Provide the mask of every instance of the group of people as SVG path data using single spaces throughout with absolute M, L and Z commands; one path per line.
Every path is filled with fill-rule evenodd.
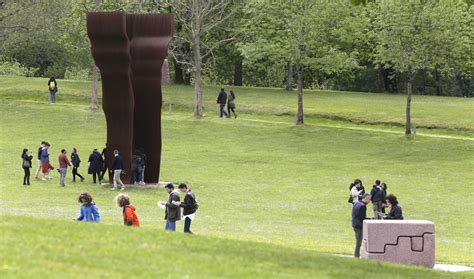
M 362 242 L 363 221 L 367 219 L 367 205 L 372 202 L 372 206 L 374 215 L 373 219 L 398 220 L 403 220 L 402 208 L 399 204 L 396 196 L 392 194 L 387 194 L 387 185 L 379 180 L 376 180 L 370 192 L 371 193 L 366 193 L 365 188 L 361 180 L 357 179 L 349 186 L 350 194 L 348 201 L 353 204 L 352 213 L 352 226 L 355 233 L 356 244 L 355 246 L 354 257 L 359 258 L 360 256 L 360 249 Z M 389 213 L 385 214 L 385 208 L 389 208 Z
M 60 178 L 59 185 L 65 187 L 65 180 L 68 168 L 72 168 L 73 180 L 71 181 L 76 182 L 76 176 L 82 181 L 86 179 L 78 172 L 81 162 L 77 148 L 73 147 L 70 159 L 68 158 L 66 149 L 61 149 L 58 160 Z M 107 163 L 107 147 L 105 147 L 100 154 L 97 148 L 93 150 L 89 157 L 88 161 L 89 165 L 88 169 L 88 173 L 92 175 L 94 185 L 98 182 L 102 184 L 103 179 L 108 170 Z M 42 141 L 38 149 L 37 155 L 38 161 L 38 167 L 35 173 L 35 178 L 40 180 L 40 170 L 42 180 L 51 180 L 50 172 L 55 169 L 50 161 L 50 156 L 49 149 L 51 145 L 46 141 Z M 115 190 L 119 188 L 124 191 L 125 187 L 120 177 L 123 170 L 123 159 L 118 150 L 114 150 L 114 157 L 112 161 L 113 183 L 111 190 Z M 135 163 L 132 167 L 137 169 L 137 174 L 135 180 L 135 184 L 144 185 L 143 176 L 146 163 L 146 156 L 143 149 L 135 153 L 133 158 Z M 24 147 L 21 157 L 23 161 L 22 164 L 24 171 L 23 185 L 30 185 L 30 170 L 32 167 L 33 153 Z
M 171 182 L 165 186 L 165 189 L 168 194 L 168 198 L 167 202 L 158 202 L 157 205 L 165 209 L 165 218 L 166 222 L 165 226 L 165 230 L 176 231 L 176 222 L 180 220 L 184 219 L 184 233 L 191 233 L 191 222 L 195 219 L 195 215 L 198 208 L 198 204 L 195 195 L 187 185 L 183 183 L 178 186 L 179 191 L 175 190 L 173 184 Z M 81 194 L 78 198 L 79 203 L 81 203 L 80 213 L 74 220 L 86 222 L 101 222 L 99 210 L 93 200 L 92 196 L 86 192 Z M 128 195 L 121 193 L 115 197 L 116 204 L 122 208 L 123 223 L 127 226 L 140 227 L 140 222 L 136 212 L 136 206 L 131 203 Z M 183 192 L 185 196 L 183 202 L 180 201 L 180 196 L 179 192 Z M 183 212 L 181 215 L 181 208 Z
M 220 111 L 220 115 L 221 119 L 224 115 L 228 118 L 229 118 L 231 117 L 233 112 L 235 118 L 237 118 L 237 115 L 235 111 L 236 105 L 235 106 L 235 101 L 236 97 L 234 92 L 231 89 L 228 95 L 225 91 L 224 88 L 221 88 L 216 101 L 219 105 Z M 226 105 L 227 107 L 227 113 L 226 110 Z

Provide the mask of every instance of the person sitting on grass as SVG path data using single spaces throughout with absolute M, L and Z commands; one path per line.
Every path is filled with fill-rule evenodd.
M 387 216 L 384 217 L 384 219 L 393 220 L 402 220 L 404 219 L 402 213 L 402 208 L 400 207 L 396 196 L 392 194 L 389 194 L 386 199 L 387 199 L 388 206 L 390 207 L 390 211 Z
M 78 202 L 82 204 L 80 210 L 80 215 L 74 219 L 78 221 L 89 222 L 100 222 L 100 216 L 99 211 L 94 202 L 93 203 L 93 199 L 89 193 L 85 192 L 78 197 Z
M 130 204 L 130 198 L 128 195 L 124 194 L 121 193 L 115 197 L 115 200 L 118 206 L 123 208 L 123 217 L 124 225 L 129 226 L 139 227 L 139 220 L 135 212 L 136 211 L 136 207 L 134 205 Z

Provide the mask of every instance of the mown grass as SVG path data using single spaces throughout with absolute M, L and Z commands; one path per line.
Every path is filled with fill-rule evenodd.
M 236 119 L 220 119 L 211 114 L 197 121 L 184 106 L 173 113 L 163 111 L 163 156 L 161 180 L 188 183 L 196 193 L 201 205 L 193 231 L 212 240 L 203 241 L 202 254 L 209 254 L 208 244 L 221 239 L 238 248 L 242 240 L 253 242 L 248 246 L 263 247 L 254 242 L 262 242 L 284 255 L 288 249 L 296 249 L 315 257 L 320 257 L 317 252 L 351 254 L 353 249 L 353 234 L 350 224 L 351 206 L 347 203 L 348 185 L 355 177 L 361 178 L 368 188 L 377 177 L 387 182 L 390 191 L 398 196 L 407 219 L 426 219 L 436 222 L 437 262 L 466 264 L 474 267 L 474 230 L 472 210 L 474 199 L 469 190 L 473 180 L 473 141 L 419 137 L 408 140 L 403 135 L 315 126 L 293 127 L 290 116 L 276 116 L 243 113 Z M 73 98 L 61 100 L 55 105 L 48 105 L 35 99 L 36 94 L 24 96 L 19 92 L 11 94 L 0 87 L 0 162 L 0 207 L 3 213 L 2 219 L 10 219 L 21 224 L 30 221 L 13 215 L 68 221 L 78 213 L 77 195 L 83 191 L 91 192 L 101 211 L 106 230 L 117 231 L 110 240 L 97 241 L 97 245 L 107 247 L 97 252 L 96 257 L 106 258 L 116 250 L 109 249 L 113 243 L 127 242 L 128 238 L 121 236 L 121 211 L 111 202 L 116 193 L 92 184 L 89 176 L 84 183 L 67 183 L 66 188 L 60 188 L 56 177 L 50 182 L 34 181 L 31 187 L 21 186 L 22 172 L 20 154 L 23 147 L 36 148 L 39 141 L 46 139 L 53 144 L 51 152 L 53 161 L 61 148 L 77 147 L 84 162 L 93 147 L 100 148 L 105 141 L 105 121 L 102 113 L 89 111 L 87 95 L 75 103 Z M 156 189 L 141 190 L 133 189 L 126 192 L 131 195 L 144 229 L 143 234 L 155 233 L 160 236 L 164 226 L 163 213 L 154 203 L 166 198 L 164 190 Z M 212 254 L 197 260 L 201 274 L 211 268 L 204 263 Z M 59 229 L 74 234 L 77 227 L 68 223 L 64 225 L 58 222 Z M 63 244 L 56 248 L 77 257 L 77 250 Z M 52 264 L 52 271 L 65 272 L 72 267 L 68 264 L 63 266 Z M 254 265 L 281 265 L 276 259 L 266 263 L 257 258 Z M 326 276 L 338 276 L 337 269 L 329 264 L 329 272 Z M 56 261 L 55 249 L 52 255 L 39 258 L 45 261 Z M 24 88 L 35 87 L 38 80 L 33 78 L 30 85 L 27 79 Z M 216 255 L 211 259 L 219 264 L 227 261 Z M 311 262 L 302 259 L 302 265 L 318 269 Z M 134 255 L 143 263 L 149 263 L 145 256 Z M 166 238 L 181 239 L 181 236 L 165 234 Z M 307 277 L 305 271 L 295 270 L 295 274 Z M 358 267 L 365 269 L 365 262 L 354 262 Z M 15 248 L 4 243 L 11 255 Z M 32 221 L 33 230 L 41 221 Z M 175 254 L 164 252 L 168 257 L 173 258 Z M 96 272 L 107 272 L 96 266 Z M 268 95 L 267 103 L 271 104 L 272 97 Z M 86 173 L 86 164 L 79 169 Z M 137 247 L 136 243 L 132 241 L 129 247 Z M 257 277 L 271 276 L 257 273 Z M 399 275 L 391 272 L 388 277 Z M 368 269 L 365 274 L 373 275 Z M 110 238 L 106 233 L 104 239 Z
M 3 214 L 0 224 L 2 228 L 2 242 L 0 242 L 0 277 L 6 278 L 238 278 L 379 278 L 382 272 L 386 278 L 443 278 L 448 276 L 452 278 L 463 278 L 462 274 L 450 274 L 443 272 L 437 272 L 418 267 L 398 266 L 391 264 L 382 264 L 365 260 L 355 261 L 351 259 L 325 255 L 305 250 L 244 241 L 231 241 L 221 238 L 167 233 L 150 228 L 137 229 L 107 225 L 72 223 L 35 218 L 15 217 Z
M 365 124 L 394 126 L 403 131 L 405 120 L 405 112 L 406 96 L 402 94 L 391 94 L 305 90 L 304 103 L 306 120 L 311 123 L 317 123 L 326 119 L 357 124 Z M 412 122 L 420 131 L 438 129 L 474 134 L 474 99 L 468 98 L 440 97 L 415 95 L 412 99 Z M 293 117 L 296 113 L 296 91 L 290 92 L 281 89 L 242 87 L 226 87 L 227 90 L 233 89 L 237 94 L 237 110 L 242 113 L 272 116 L 289 116 Z M 0 96 L 4 99 L 23 99 L 41 101 L 47 100 L 46 79 L 42 78 L 0 77 Z M 91 83 L 87 81 L 60 80 L 60 90 L 58 94 L 58 101 L 66 101 L 70 103 L 88 103 L 90 98 Z M 171 102 L 178 109 L 186 111 L 192 111 L 194 99 L 192 86 L 165 85 L 163 89 L 165 106 Z M 203 99 L 207 114 L 214 115 L 216 110 L 215 100 L 220 86 L 204 86 L 203 91 Z

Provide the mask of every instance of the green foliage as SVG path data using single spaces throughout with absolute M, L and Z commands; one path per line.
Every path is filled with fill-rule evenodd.
M 66 70 L 65 75 L 65 79 L 74 80 L 89 80 L 90 78 L 90 71 L 87 69 L 83 69 L 79 67 L 68 67 Z
M 34 70 L 29 69 L 23 66 L 18 62 L 14 60 L 10 60 L 5 58 L 0 57 L 0 76 L 26 76 L 24 77 L 34 76 Z

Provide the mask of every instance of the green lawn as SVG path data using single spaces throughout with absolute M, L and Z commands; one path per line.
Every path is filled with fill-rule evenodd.
M 171 270 L 163 263 L 167 257 L 173 259 L 173 270 L 182 268 L 184 274 L 194 267 L 198 272 L 189 278 L 219 276 L 296 277 L 348 277 L 356 274 L 349 266 L 363 269 L 362 273 L 374 278 L 373 268 L 380 264 L 324 256 L 319 253 L 351 254 L 353 249 L 353 233 L 350 223 L 351 206 L 347 203 L 348 185 L 354 178 L 361 178 L 368 189 L 377 178 L 387 182 L 390 192 L 398 195 L 406 219 L 426 219 L 436 222 L 437 262 L 474 265 L 474 221 L 472 210 L 474 199 L 472 193 L 474 144 L 472 140 L 419 137 L 407 139 L 401 134 L 348 129 L 354 126 L 350 121 L 318 118 L 316 113 L 311 120 L 322 124 L 297 128 L 292 125 L 292 116 L 283 114 L 285 101 L 290 108 L 290 93 L 269 89 L 238 89 L 241 112 L 238 119 L 220 119 L 208 108 L 208 117 L 197 121 L 191 116 L 190 101 L 185 101 L 185 96 L 191 97 L 192 87 L 165 87 L 165 101 L 180 104 L 173 113 L 163 111 L 163 155 L 161 180 L 188 183 L 195 192 L 201 205 L 193 229 L 199 236 L 193 237 L 162 233 L 164 224 L 163 213 L 155 204 L 166 197 L 164 189 L 128 190 L 144 228 L 131 232 L 121 227 L 121 212 L 112 202 L 115 193 L 103 187 L 92 185 L 89 175 L 84 183 L 67 183 L 66 188 L 59 188 L 57 174 L 51 182 L 34 181 L 31 187 L 21 186 L 22 172 L 20 154 L 23 147 L 35 149 L 40 141 L 45 139 L 52 143 L 52 158 L 63 148 L 77 147 L 84 162 L 94 147 L 101 148 L 105 141 L 105 121 L 102 112 L 91 112 L 87 107 L 89 82 L 59 81 L 64 86 L 55 105 L 45 104 L 46 94 L 39 91 L 45 83 L 45 79 L 0 78 L 0 207 L 2 215 L 2 261 L 8 266 L 6 273 L 27 269 L 44 277 L 54 272 L 68 276 L 83 264 L 73 262 L 88 253 L 79 254 L 81 247 L 89 247 L 91 257 L 101 259 L 89 267 L 94 277 L 111 275 L 125 256 L 119 255 L 116 246 L 124 242 L 138 263 L 133 269 L 144 276 Z M 434 132 L 442 134 L 451 128 L 469 138 L 473 129 L 471 99 L 441 98 L 415 96 L 427 122 L 430 114 L 445 106 L 443 124 Z M 403 96 L 354 93 L 318 92 L 306 98 L 306 111 L 324 110 L 327 114 L 341 112 L 350 115 L 350 104 L 364 104 L 372 101 L 390 104 L 386 119 L 399 117 L 391 112 Z M 77 195 L 83 191 L 91 192 L 101 211 L 103 226 L 86 226 L 71 223 L 70 219 L 78 213 Z M 387 272 L 388 277 L 413 278 L 442 276 L 447 274 L 420 269 L 407 269 L 397 266 L 397 272 Z M 181 250 L 188 246 L 197 250 L 191 266 L 179 262 Z M 379 113 L 355 106 L 372 123 L 380 122 Z M 80 247 L 80 236 L 97 229 L 97 235 Z M 357 124 L 361 128 L 379 127 L 390 132 L 400 127 Z M 30 266 L 15 255 L 18 251 L 27 251 Z M 212 96 L 207 94 L 207 107 L 213 108 L 214 86 Z M 251 104 L 250 98 L 260 92 L 255 102 L 262 105 L 262 115 L 257 104 Z M 322 96 L 331 106 L 319 108 Z M 30 242 L 24 242 L 37 230 L 39 235 Z M 126 237 L 129 233 L 144 239 L 142 247 L 139 238 Z M 34 253 L 43 247 L 52 253 Z M 30 250 L 24 247 L 40 242 Z M 455 111 L 463 113 L 467 118 L 461 118 Z M 86 174 L 85 163 L 80 170 Z M 53 245 L 55 240 L 63 245 Z

